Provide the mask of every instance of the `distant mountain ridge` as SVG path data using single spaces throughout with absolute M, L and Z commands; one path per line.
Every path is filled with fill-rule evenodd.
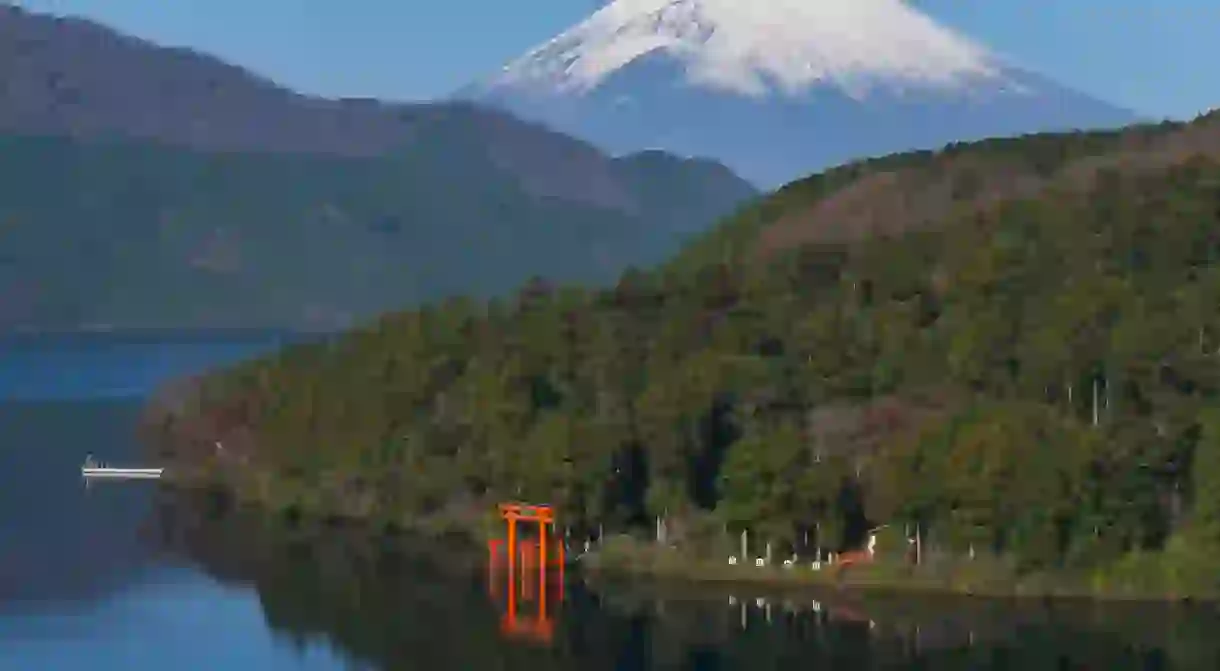
M 143 140 L 209 152 L 306 153 L 366 158 L 404 151 L 431 134 L 460 133 L 485 146 L 487 155 L 541 195 L 555 195 L 607 205 L 623 205 L 624 193 L 615 190 L 605 156 L 586 143 L 501 112 L 464 103 L 390 103 L 368 99 L 331 100 L 298 94 L 244 69 L 188 49 L 162 47 L 82 19 L 47 16 L 0 3 L 0 117 L 0 133 L 73 137 L 80 139 L 120 138 Z
M 997 58 L 981 45 L 941 26 L 900 0 L 758 0 L 748 3 L 725 0 L 614 0 L 568 30 L 506 65 L 502 71 L 460 90 L 454 97 L 488 104 L 588 140 L 607 151 L 620 153 L 652 148 L 717 159 L 755 183 L 770 188 L 849 160 L 994 136 L 1122 125 L 1137 120 L 1134 114 L 1076 92 Z
M 288 151 L 366 155 L 382 153 L 404 143 L 417 111 L 407 105 L 394 109 L 380 104 L 323 100 L 296 94 L 246 70 L 192 50 L 162 47 L 83 19 L 35 14 L 14 6 L 0 5 L 0 82 L 0 131 L 91 137 L 110 135 L 153 140 L 208 150 L 239 151 Z M 151 110 L 147 104 L 154 100 L 162 106 Z
M 406 104 L 325 100 L 297 94 L 234 66 L 188 50 L 163 48 L 82 20 L 55 18 L 0 4 L 0 329 L 151 328 L 336 328 L 384 310 L 461 293 L 502 294 L 536 274 L 558 280 L 610 280 L 627 265 L 658 262 L 685 240 L 757 192 L 718 162 L 685 160 L 657 153 L 611 158 L 584 142 L 469 103 Z

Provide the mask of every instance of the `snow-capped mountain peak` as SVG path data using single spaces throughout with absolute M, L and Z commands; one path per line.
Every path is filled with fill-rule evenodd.
M 612 0 L 567 31 L 508 64 L 503 71 L 456 92 L 456 97 L 492 106 L 579 137 L 615 154 L 651 149 L 718 160 L 754 183 L 767 189 L 839 162 L 912 149 L 932 149 L 952 142 L 1023 133 L 1109 126 L 1134 120 L 1131 113 L 1062 86 L 993 53 L 980 44 L 940 25 L 903 0 Z
M 775 90 L 794 95 L 820 84 L 832 84 L 856 98 L 881 81 L 897 86 L 954 87 L 969 82 L 999 77 L 1002 69 L 987 49 L 941 26 L 901 0 L 613 0 L 574 27 L 506 66 L 491 85 L 571 92 L 590 91 L 620 69 L 642 57 L 663 55 L 682 63 L 688 84 L 740 95 L 759 96 Z

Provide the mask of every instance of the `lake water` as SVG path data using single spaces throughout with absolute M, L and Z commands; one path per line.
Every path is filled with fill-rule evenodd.
M 576 574 L 551 587 L 547 612 L 554 633 L 550 643 L 512 638 L 505 633 L 504 583 L 489 580 L 478 554 L 411 542 L 379 543 L 338 528 L 321 534 L 273 527 L 255 516 L 217 512 L 210 503 L 169 496 L 150 482 L 82 486 L 77 469 L 88 452 L 112 463 L 136 463 L 142 453 L 131 437 L 142 394 L 165 375 L 189 373 L 267 348 L 269 341 L 142 343 L 119 346 L 113 339 L 96 346 L 76 340 L 62 351 L 7 349 L 0 364 L 0 458 L 0 669 L 29 671 L 363 669 L 693 670 L 818 668 L 839 669 L 1220 669 L 1220 619 L 1215 608 L 1014 605 L 964 600 L 861 599 L 847 595 L 775 595 L 743 590 L 621 584 L 585 584 Z M 520 622 L 529 624 L 536 601 L 522 600 Z

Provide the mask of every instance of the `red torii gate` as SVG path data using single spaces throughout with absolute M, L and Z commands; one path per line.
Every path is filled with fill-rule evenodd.
M 554 530 L 555 518 L 553 508 L 549 505 L 536 505 L 517 503 L 505 503 L 499 505 L 500 516 L 506 521 L 507 539 L 505 550 L 508 562 L 508 573 L 507 612 L 501 626 L 506 634 L 523 636 L 549 642 L 553 635 L 553 624 L 549 619 L 546 606 L 547 586 L 546 578 L 548 565 L 548 527 Z M 538 614 L 532 622 L 521 622 L 517 616 L 517 569 L 519 560 L 522 569 L 529 567 L 532 557 L 532 545 L 531 541 L 519 542 L 517 522 L 538 523 L 537 553 L 538 579 Z M 504 542 L 497 539 L 488 540 L 489 560 L 489 588 L 494 595 L 496 581 L 496 559 Z M 559 568 L 559 599 L 563 599 L 564 548 L 562 542 L 557 545 L 557 555 L 552 562 Z M 523 569 L 520 577 L 522 597 L 528 598 L 530 584 Z

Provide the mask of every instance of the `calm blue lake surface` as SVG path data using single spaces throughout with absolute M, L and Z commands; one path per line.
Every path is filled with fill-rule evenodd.
M 1220 619 L 1215 608 L 1015 605 L 961 600 L 921 601 L 845 595 L 778 595 L 702 587 L 586 583 L 570 574 L 562 601 L 554 597 L 549 615 L 556 629 L 551 643 L 521 642 L 503 634 L 504 605 L 489 596 L 481 558 L 402 540 L 389 545 L 351 530 L 290 530 L 249 513 L 225 512 L 206 499 L 173 496 L 151 483 L 120 483 L 84 488 L 77 469 L 87 453 L 113 463 L 140 463 L 143 452 L 132 436 L 144 394 L 167 377 L 190 374 L 276 347 L 281 338 L 129 340 L 108 338 L 8 343 L 0 365 L 0 671 L 62 671 L 352 669 L 693 670 L 754 669 L 1220 669 Z
M 150 334 L 137 337 L 119 334 L 72 334 L 41 336 L 0 336 L 0 400 L 29 399 L 88 400 L 124 398 L 139 399 L 146 395 L 159 383 L 168 379 L 190 375 L 273 350 L 287 343 L 305 339 L 286 333 L 218 333 L 214 334 Z
M 341 656 L 322 643 L 297 648 L 275 637 L 266 625 L 257 594 L 248 588 L 222 586 L 186 558 L 167 552 L 150 539 L 148 526 L 156 492 L 155 483 L 126 483 L 84 487 L 77 470 L 88 453 L 110 463 L 141 463 L 142 452 L 132 435 L 143 398 L 158 384 L 172 377 L 193 374 L 273 349 L 289 339 L 276 333 L 252 337 L 164 337 L 160 340 L 62 336 L 39 341 L 28 338 L 0 340 L 0 669 L 39 671 L 86 669 L 344 669 Z

